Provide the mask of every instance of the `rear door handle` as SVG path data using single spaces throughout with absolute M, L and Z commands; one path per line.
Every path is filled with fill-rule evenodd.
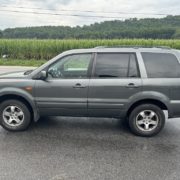
M 81 85 L 83 84 L 78 83 L 74 85 L 73 88 L 77 88 L 75 89 L 82 88 L 86 88 L 86 86 Z
M 133 84 L 135 83 L 130 83 L 125 87 L 128 88 L 138 88 L 140 86 Z

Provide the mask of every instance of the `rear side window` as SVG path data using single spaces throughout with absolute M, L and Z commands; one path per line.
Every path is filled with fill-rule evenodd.
M 173 54 L 167 53 L 155 53 L 143 52 L 142 55 L 145 65 L 148 77 L 151 78 L 179 78 L 180 76 L 180 64 L 177 58 Z
M 119 53 L 110 53 L 112 54 L 104 53 L 99 53 L 98 55 L 97 53 L 95 72 L 95 77 L 102 78 L 116 78 L 139 77 L 136 58 L 135 54 Z

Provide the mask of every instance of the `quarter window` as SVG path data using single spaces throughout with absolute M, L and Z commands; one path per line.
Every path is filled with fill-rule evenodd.
M 142 56 L 144 60 L 145 65 L 148 77 L 151 78 L 176 78 L 180 77 L 180 63 L 179 63 L 177 58 L 173 54 L 167 53 L 154 53 L 144 52 L 143 51 Z
M 136 58 L 135 54 L 119 53 L 113 53 L 109 54 L 105 53 L 101 53 L 97 54 L 97 55 L 95 71 L 95 77 L 102 78 L 116 78 L 139 77 L 139 75 L 137 65 Z

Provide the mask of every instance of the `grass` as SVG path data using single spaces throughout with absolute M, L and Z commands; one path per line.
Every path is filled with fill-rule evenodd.
M 0 39 L 0 58 L 4 55 L 8 55 L 10 59 L 25 59 L 48 60 L 64 51 L 72 49 L 88 48 L 92 48 L 98 46 L 116 46 L 120 45 L 133 46 L 137 45 L 142 46 L 168 46 L 172 48 L 179 49 L 180 49 L 180 40 L 173 39 L 169 40 L 157 39 L 156 40 L 150 39 L 115 39 L 109 40 L 111 39 L 102 40 L 104 39 L 90 40 L 86 39 L 82 40 L 71 39 L 63 40 L 47 40 L 27 39 Z
M 27 66 L 38 67 L 45 63 L 46 62 L 48 61 L 45 60 L 38 60 L 38 61 L 34 59 L 30 60 L 25 60 L 9 59 L 0 59 L 0 66 Z
M 63 52 L 67 50 L 73 49 L 88 48 L 92 48 L 98 46 L 117 46 L 121 45 L 130 46 L 168 46 L 172 48 L 179 49 L 180 49 L 180 40 L 173 39 L 169 40 L 157 39 L 156 40 L 150 39 L 114 39 L 110 40 L 106 39 L 89 40 L 88 39 L 80 40 L 75 39 L 59 40 L 48 40 L 26 39 L 0 39 L 0 59 L 0 65 L 23 66 L 39 66 L 44 63 L 48 60 Z M 8 59 L 1 59 L 4 55 L 8 55 Z

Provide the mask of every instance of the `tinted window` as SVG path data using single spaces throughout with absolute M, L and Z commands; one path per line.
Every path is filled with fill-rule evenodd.
M 97 60 L 95 70 L 95 77 L 104 78 L 117 78 L 138 77 L 138 72 L 137 67 L 136 58 L 134 54 L 127 54 L 114 53 L 110 54 L 98 54 L 97 56 Z
M 48 73 L 50 78 L 83 78 L 87 77 L 89 65 L 91 60 L 91 54 L 80 54 L 76 55 L 70 55 L 63 58 L 58 61 L 49 68 Z
M 142 53 L 142 56 L 144 60 L 145 65 L 147 72 L 148 77 L 151 78 L 175 78 L 180 77 L 180 65 L 177 59 L 173 54 L 161 53 L 148 53 L 144 52 L 146 53 Z
M 131 77 L 139 77 L 139 73 L 137 65 L 136 56 L 133 54 L 131 54 L 130 57 L 129 67 L 129 71 L 128 76 Z

